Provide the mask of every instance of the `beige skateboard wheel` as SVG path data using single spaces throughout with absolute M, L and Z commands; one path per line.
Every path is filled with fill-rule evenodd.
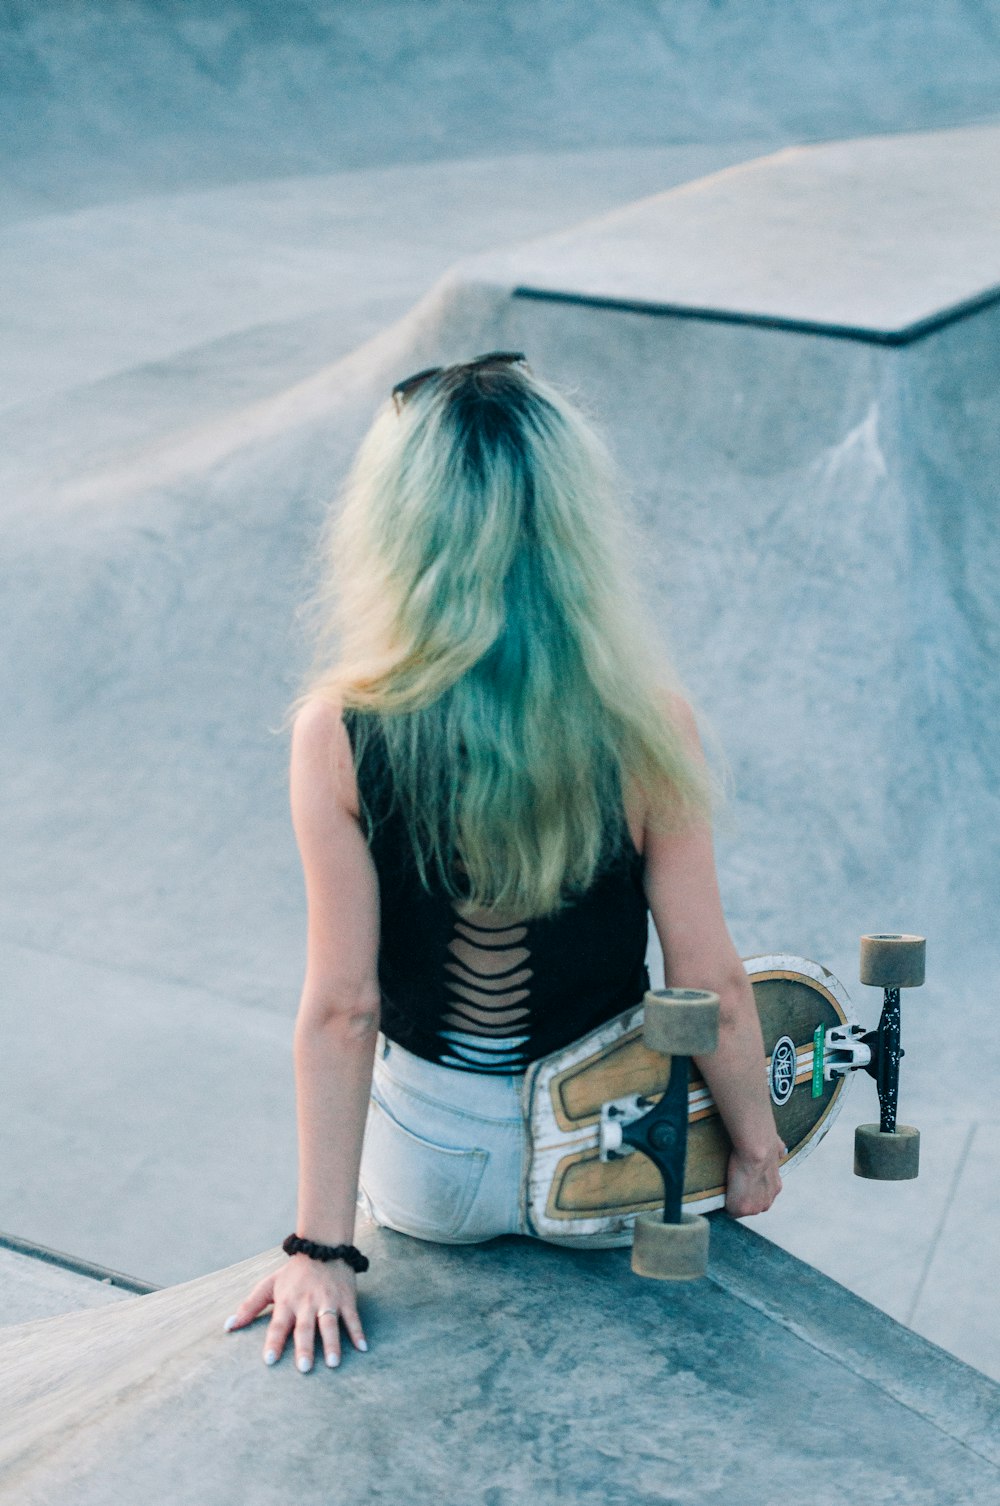
M 700 1055 L 712 1053 L 718 1045 L 719 1014 L 719 996 L 709 991 L 689 989 L 664 989 L 645 993 L 643 1037 L 647 1047 L 664 1055 Z
M 874 934 L 862 936 L 860 958 L 860 980 L 862 984 L 884 988 L 905 988 L 922 986 L 925 976 L 925 937 L 897 934 Z
M 709 1243 L 709 1225 L 707 1219 L 700 1215 L 682 1214 L 681 1224 L 663 1223 L 660 1213 L 639 1214 L 635 1222 L 631 1269 L 638 1275 L 653 1279 L 681 1281 L 698 1279 L 706 1274 Z
M 911 1126 L 897 1125 L 895 1133 L 882 1133 L 878 1124 L 863 1124 L 856 1127 L 854 1169 L 855 1175 L 871 1180 L 905 1180 L 917 1178 L 919 1169 L 919 1131 Z

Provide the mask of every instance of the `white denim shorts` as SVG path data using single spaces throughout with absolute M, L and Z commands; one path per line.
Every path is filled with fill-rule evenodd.
M 524 1220 L 522 1188 L 531 1148 L 521 1101 L 522 1075 L 467 1072 L 426 1061 L 379 1035 L 360 1171 L 359 1205 L 377 1224 L 429 1241 L 458 1244 L 483 1242 L 501 1235 L 533 1233 Z M 632 1242 L 630 1234 L 558 1237 L 547 1242 L 578 1248 L 607 1248 Z

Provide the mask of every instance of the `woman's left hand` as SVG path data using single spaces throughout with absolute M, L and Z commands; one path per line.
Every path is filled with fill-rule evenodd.
M 757 1155 L 733 1149 L 729 1158 L 726 1210 L 733 1218 L 763 1213 L 770 1208 L 782 1187 L 779 1165 L 785 1147 L 780 1137 L 776 1136 L 767 1150 Z
M 224 1325 L 227 1332 L 244 1327 L 272 1305 L 262 1356 L 267 1365 L 274 1365 L 280 1358 L 288 1338 L 293 1336 L 296 1367 L 303 1374 L 312 1369 L 317 1331 L 327 1366 L 335 1369 L 341 1361 L 340 1322 L 344 1325 L 356 1349 L 363 1352 L 368 1348 L 357 1311 L 356 1274 L 342 1259 L 322 1264 L 298 1253 L 276 1272 L 259 1282 Z

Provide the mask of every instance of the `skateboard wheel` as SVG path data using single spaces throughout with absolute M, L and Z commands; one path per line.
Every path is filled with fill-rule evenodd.
M 863 1124 L 856 1127 L 854 1169 L 855 1175 L 871 1180 L 905 1180 L 917 1178 L 919 1169 L 919 1131 L 911 1126 L 897 1125 L 896 1132 L 882 1133 L 878 1124 Z
M 663 1055 L 682 1055 L 687 1056 L 709 1054 L 717 1048 L 719 1025 L 719 996 L 709 991 L 689 989 L 664 989 L 646 992 L 643 1035 L 646 1046 Z
M 707 1219 L 699 1215 L 683 1214 L 680 1224 L 664 1223 L 660 1214 L 639 1214 L 635 1222 L 631 1269 L 638 1275 L 652 1279 L 682 1281 L 698 1279 L 706 1274 L 709 1242 L 709 1225 Z
M 862 936 L 860 958 L 860 980 L 862 984 L 884 988 L 904 988 L 922 986 L 925 976 L 925 937 L 896 934 L 874 934 Z

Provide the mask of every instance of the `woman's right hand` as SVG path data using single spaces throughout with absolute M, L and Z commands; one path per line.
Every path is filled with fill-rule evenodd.
M 768 1145 L 757 1154 L 747 1151 L 742 1153 L 734 1148 L 729 1159 L 725 1210 L 733 1217 L 743 1217 L 763 1213 L 769 1209 L 780 1192 L 782 1184 L 779 1168 L 782 1157 L 788 1152 L 779 1136 L 775 1135 Z
M 303 1254 L 290 1256 L 287 1264 L 258 1283 L 225 1324 L 226 1331 L 234 1331 L 249 1324 L 272 1303 L 273 1309 L 264 1344 L 263 1360 L 271 1366 L 279 1360 L 289 1335 L 294 1332 L 294 1350 L 297 1368 L 304 1374 L 312 1368 L 317 1327 L 327 1367 L 335 1368 L 341 1362 L 340 1325 L 342 1321 L 357 1350 L 366 1351 L 368 1347 L 357 1311 L 356 1274 L 345 1262 L 338 1260 L 327 1263 L 317 1261 Z

